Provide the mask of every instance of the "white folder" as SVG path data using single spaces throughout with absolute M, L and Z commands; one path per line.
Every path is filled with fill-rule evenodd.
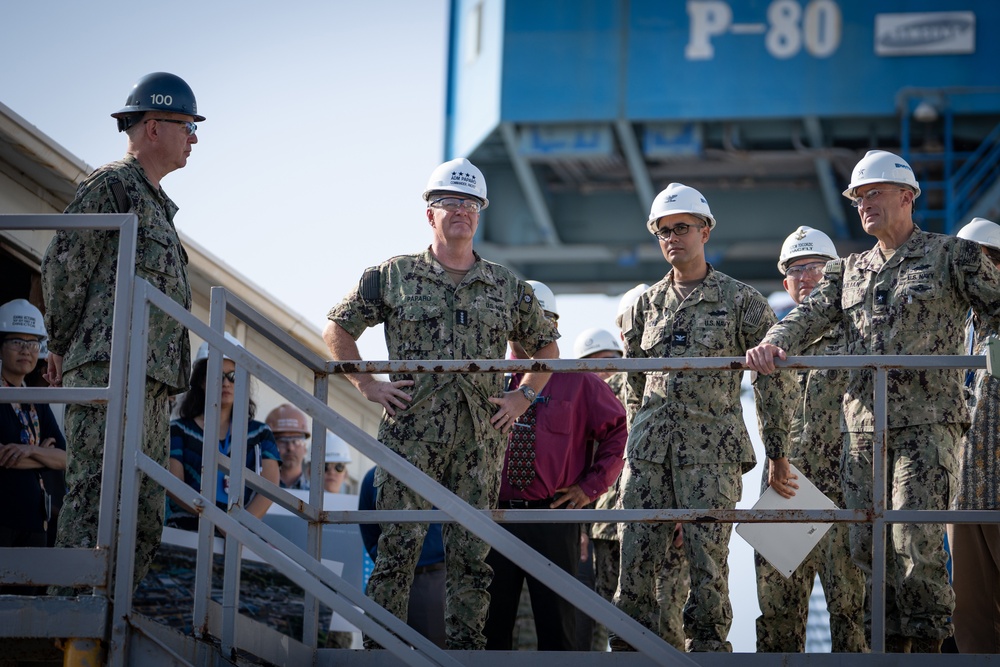
M 829 523 L 740 523 L 734 529 L 778 571 L 788 579 L 833 525 Z M 751 509 L 760 510 L 785 509 L 840 509 L 794 466 L 790 466 L 793 474 L 797 475 L 799 488 L 792 498 L 785 499 L 769 486 Z

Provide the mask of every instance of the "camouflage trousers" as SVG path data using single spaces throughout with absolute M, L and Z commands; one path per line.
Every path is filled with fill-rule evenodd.
M 886 634 L 915 638 L 944 639 L 953 633 L 951 620 L 955 599 L 946 568 L 947 556 L 944 546 L 945 527 L 940 524 L 890 524 L 886 541 Z M 887 509 L 915 509 L 946 510 L 957 487 L 956 455 L 963 430 L 959 424 L 929 424 L 888 430 L 886 463 L 887 477 Z M 873 433 L 846 433 L 845 438 L 844 491 L 847 508 L 872 508 L 873 460 Z M 872 528 L 866 524 L 852 524 L 850 535 L 852 557 L 865 574 L 866 584 L 871 585 L 872 559 Z
M 67 405 L 64 418 L 67 446 L 66 494 L 59 518 L 56 547 L 96 548 L 107 414 L 106 406 L 91 404 Z M 133 591 L 137 587 L 149 569 L 160 542 L 163 527 L 165 498 L 164 489 L 142 474 L 138 498 Z M 146 377 L 146 396 L 143 420 L 144 438 L 141 451 L 166 468 L 169 449 L 169 431 L 168 386 Z M 64 387 L 91 387 L 108 386 L 109 366 L 103 363 L 90 363 L 66 372 L 63 377 Z M 73 589 L 51 587 L 49 593 L 55 595 L 73 595 Z
M 685 650 L 685 638 L 683 626 L 683 610 L 690 588 L 689 572 L 683 547 L 674 547 L 671 541 L 656 581 L 656 592 L 657 608 L 650 623 L 658 625 L 660 637 L 679 650 Z M 620 570 L 620 542 L 616 540 L 599 540 L 593 539 L 596 576 L 595 590 L 608 601 L 613 601 L 617 587 Z M 606 627 L 595 623 L 591 651 L 607 651 L 608 631 Z
M 683 527 L 683 550 L 689 566 L 690 593 L 682 611 L 688 651 L 732 651 L 732 644 L 726 639 L 733 619 L 728 586 L 728 555 L 732 524 L 725 523 L 705 524 L 686 523 Z M 733 509 L 742 494 L 741 464 L 670 465 L 628 458 L 620 480 L 622 508 L 629 509 L 689 508 L 698 509 Z M 621 532 L 621 563 L 618 589 L 614 601 L 616 606 L 649 629 L 660 633 L 659 606 L 656 593 L 657 579 L 664 565 L 673 534 L 673 524 L 625 523 Z
M 592 539 L 594 552 L 595 590 L 605 600 L 612 602 L 618 585 L 620 556 L 620 544 L 618 540 Z M 606 651 L 608 647 L 608 629 L 602 624 L 595 622 L 591 646 L 591 651 Z
M 788 580 L 756 552 L 754 557 L 761 614 L 756 620 L 757 652 L 803 653 L 805 649 L 806 631 L 810 597 L 816 575 L 820 577 L 829 611 L 833 653 L 867 652 L 864 623 L 865 584 L 863 574 L 850 557 L 849 524 L 834 524 L 826 535 Z
M 679 547 L 673 545 L 672 538 L 668 544 L 663 565 L 658 574 L 656 584 L 656 596 L 659 610 L 658 621 L 659 636 L 679 650 L 685 650 L 685 633 L 683 612 L 690 590 L 690 575 L 688 563 L 683 545 Z
M 397 452 L 404 452 L 409 461 L 474 507 L 488 509 L 495 507 L 498 499 L 503 450 L 500 438 L 486 442 L 478 442 L 474 434 L 471 415 L 452 424 L 454 434 L 450 442 L 401 441 L 385 443 Z M 488 586 L 492 578 L 492 570 L 485 562 L 490 546 L 457 524 L 446 523 L 442 530 L 446 556 L 446 594 L 445 617 L 447 648 L 455 650 L 483 650 L 487 641 L 483 629 L 489 606 Z M 377 550 L 377 558 L 367 588 L 367 596 L 401 619 L 406 620 L 412 578 L 427 529 L 427 524 L 406 524 L 382 523 Z M 376 509 L 431 509 L 431 504 L 380 467 L 375 470 Z M 366 636 L 364 645 L 370 649 L 378 644 Z

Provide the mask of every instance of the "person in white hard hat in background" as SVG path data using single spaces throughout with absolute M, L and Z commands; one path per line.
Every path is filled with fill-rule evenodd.
M 135 264 L 127 272 L 143 279 L 187 310 L 191 307 L 191 290 L 187 273 L 187 257 L 173 222 L 178 208 L 161 187 L 162 178 L 185 165 L 197 140 L 196 123 L 206 119 L 198 113 L 193 90 L 179 76 L 159 71 L 140 78 L 129 94 L 125 106 L 111 115 L 128 138 L 126 157 L 97 169 L 81 183 L 65 213 L 106 214 L 134 213 L 138 218 Z M 117 273 L 118 233 L 112 230 L 67 229 L 57 231 L 42 260 L 41 273 L 49 351 L 47 380 L 54 387 L 106 387 L 109 382 L 113 306 Z M 66 478 L 68 489 L 60 517 L 57 546 L 96 549 L 107 411 L 103 404 L 70 404 L 65 411 L 65 427 L 70 449 Z M 169 444 L 169 397 L 186 391 L 190 364 L 190 344 L 187 328 L 155 307 L 150 310 L 142 452 L 166 467 Z M 137 587 L 148 570 L 160 541 L 164 516 L 164 489 L 142 474 L 136 525 L 137 529 L 133 588 Z M 74 595 L 70 587 L 49 587 L 53 595 Z
M 954 636 L 960 653 L 1000 653 L 1000 524 L 976 524 L 962 523 L 947 525 L 952 562 L 952 580 L 955 593 Z M 1000 510 L 1000 380 L 983 369 L 967 373 L 966 385 L 972 392 L 972 425 L 963 438 L 959 460 L 958 490 L 954 503 L 954 510 Z M 958 232 L 958 237 L 978 243 L 988 261 L 1000 269 L 1000 225 L 982 218 L 975 218 Z M 972 313 L 967 322 L 967 353 L 978 355 L 987 354 L 987 339 L 1000 335 L 996 327 L 988 328 L 979 316 Z
M 533 358 L 558 358 L 557 331 L 536 303 L 531 287 L 503 266 L 484 260 L 472 249 L 481 211 L 489 205 L 483 172 L 463 157 L 435 167 L 424 192 L 425 218 L 432 231 L 431 246 L 421 253 L 398 256 L 365 271 L 357 287 L 329 312 L 324 338 L 335 360 L 359 360 L 356 339 L 368 328 L 383 322 L 389 359 L 422 360 L 451 359 L 503 359 L 508 341 L 518 341 Z M 528 373 L 519 389 L 504 393 L 500 374 L 394 374 L 385 382 L 370 374 L 347 374 L 360 393 L 385 409 L 378 439 L 476 508 L 489 509 L 496 504 L 507 434 L 549 378 L 547 373 Z M 448 604 L 447 631 L 449 649 L 483 649 L 486 641 L 482 631 L 489 603 L 486 591 L 492 575 L 484 560 L 490 547 L 459 525 L 447 524 L 442 531 L 447 555 Z M 368 596 L 399 618 L 406 619 L 410 583 L 426 530 L 426 524 L 383 524 L 376 563 L 368 585 Z M 379 467 L 374 477 L 378 509 L 429 509 L 430 503 Z M 366 637 L 368 648 L 377 645 Z
M 755 467 L 755 458 L 742 413 L 738 372 L 665 371 L 627 374 L 627 403 L 630 427 L 625 467 L 620 481 L 621 505 L 624 509 L 701 508 L 733 509 L 742 492 L 742 475 Z M 663 280 L 648 288 L 622 320 L 626 356 L 645 358 L 740 356 L 757 344 L 776 319 L 765 298 L 758 291 L 715 270 L 705 259 L 705 247 L 717 222 L 705 198 L 694 188 L 673 182 L 653 200 L 646 226 L 658 239 L 663 256 L 672 267 Z M 727 562 L 732 523 L 685 523 L 682 528 L 683 547 L 689 566 L 690 592 L 682 614 L 688 651 L 733 651 L 727 637 L 732 621 Z M 654 586 L 674 534 L 674 526 L 640 522 L 622 524 L 621 567 L 615 606 L 657 633 L 659 613 Z M 787 455 L 787 416 L 783 403 L 787 385 L 782 373 L 770 378 L 759 376 L 754 383 L 762 439 L 769 459 Z M 609 641 L 613 650 L 632 650 L 627 643 L 612 634 Z
M 871 250 L 827 263 L 823 280 L 804 302 L 768 332 L 762 344 L 747 353 L 749 367 L 763 374 L 775 371 L 774 360 L 793 355 L 839 322 L 845 326 L 847 355 L 937 355 L 966 353 L 963 327 L 970 307 L 988 330 L 1000 326 L 1000 273 L 972 241 L 921 231 L 913 221 L 913 203 L 921 190 L 909 163 L 890 152 L 870 150 L 856 166 L 844 195 L 857 207 L 863 228 L 878 241 Z M 956 484 L 958 445 L 970 419 L 962 387 L 964 373 L 958 369 L 912 369 L 888 371 L 887 487 L 888 509 L 947 510 Z M 954 594 L 948 580 L 942 524 L 893 524 L 887 534 L 886 575 L 886 651 L 939 653 L 944 639 L 953 633 Z M 843 403 L 845 501 L 849 509 L 872 508 L 873 440 L 874 439 L 873 372 L 852 369 Z M 872 525 L 851 524 L 852 557 L 870 581 L 872 557 Z M 786 486 L 789 480 L 774 479 L 771 485 Z
M 206 390 L 209 347 L 206 341 L 198 350 L 192 368 L 189 391 L 183 395 L 178 409 L 179 417 L 171 422 L 169 470 L 173 475 L 204 495 L 215 498 L 216 506 L 227 511 L 230 496 L 229 475 L 220 469 L 213 490 L 202 489 L 202 475 L 207 401 Z M 278 486 L 280 457 L 272 432 L 266 424 L 255 420 L 256 403 L 249 398 L 245 467 Z M 223 356 L 222 379 L 218 432 L 210 441 L 217 442 L 221 454 L 230 456 L 232 451 L 232 419 L 234 415 L 236 364 L 229 356 Z M 185 530 L 197 530 L 199 514 L 170 493 L 169 499 L 170 511 L 166 525 Z M 272 504 L 270 499 L 246 486 L 241 506 L 260 520 Z M 242 348 L 241 342 L 227 332 L 226 339 Z
M 330 493 L 339 493 L 346 492 L 343 488 L 347 473 L 347 467 L 351 460 L 350 450 L 346 442 L 338 436 L 328 432 L 324 463 L 324 491 Z
M 66 442 L 48 404 L 4 403 L 0 405 L 0 501 L 4 510 L 0 515 L 0 547 L 48 547 L 48 523 L 51 518 L 51 489 L 42 473 L 47 471 L 60 472 L 66 468 Z M 24 387 L 26 376 L 35 369 L 41 345 L 47 336 L 41 311 L 25 299 L 15 299 L 0 306 L 0 387 Z M 32 586 L 0 586 L 0 594 L 44 594 L 44 588 Z
M 280 487 L 307 491 L 310 487 L 309 477 L 303 464 L 309 454 L 308 441 L 311 435 L 308 417 L 303 411 L 287 402 L 271 410 L 264 420 L 274 435 L 281 461 L 280 472 Z
M 849 524 L 835 523 L 789 579 L 754 552 L 760 614 L 756 622 L 757 652 L 802 653 L 805 649 L 809 601 L 816 576 L 820 577 L 829 613 L 833 652 L 865 652 L 867 648 L 864 623 L 865 586 L 863 573 L 853 562 L 850 551 Z M 846 391 L 847 374 L 844 369 L 797 370 L 796 402 L 790 424 L 788 457 L 770 460 L 763 471 L 762 492 L 771 479 L 797 480 L 788 467 L 793 465 L 839 507 L 844 507 L 841 468 L 842 442 L 840 427 L 843 397 Z M 784 275 L 783 286 L 795 304 L 801 303 L 820 283 L 826 263 L 839 257 L 835 245 L 825 232 L 806 226 L 801 226 L 785 239 L 780 252 L 778 270 Z M 837 323 L 803 348 L 800 355 L 842 355 L 845 343 L 843 323 Z M 781 494 L 786 497 L 794 494 L 797 483 L 790 481 L 791 490 L 782 485 Z
M 554 373 L 538 392 L 529 409 L 518 420 L 511 432 L 503 463 L 498 509 L 583 509 L 603 494 L 616 480 L 621 470 L 626 439 L 625 410 L 609 387 L 593 373 Z M 485 628 L 487 650 L 510 650 L 522 586 L 527 580 L 539 651 L 566 651 L 578 649 L 575 606 L 525 572 L 518 563 L 491 549 L 486 561 L 495 573 L 489 588 L 489 613 Z M 510 523 L 503 527 L 568 573 L 576 576 L 581 562 L 581 535 L 579 523 L 522 524 Z M 551 289 L 539 281 L 527 281 L 546 317 L 556 324 L 559 308 Z M 512 358 L 524 359 L 528 357 L 519 343 L 511 341 Z M 516 390 L 524 375 L 516 372 L 509 377 L 509 386 Z

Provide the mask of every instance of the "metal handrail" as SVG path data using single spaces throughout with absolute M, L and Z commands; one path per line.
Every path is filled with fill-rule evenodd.
M 462 500 L 378 442 L 263 364 L 245 350 L 231 344 L 154 290 L 144 297 L 209 341 L 220 364 L 222 352 L 233 358 L 241 372 L 237 384 L 251 374 L 270 385 L 316 419 L 325 420 L 334 431 L 439 508 L 442 521 L 457 521 L 505 555 L 518 561 L 526 571 L 607 626 L 643 653 L 684 661 L 685 657 L 617 610 L 565 572 L 552 568 L 551 563 L 502 529 L 493 520 L 559 521 L 580 520 L 678 520 L 773 521 L 785 517 L 798 520 L 872 521 L 874 528 L 874 553 L 884 553 L 885 526 L 893 520 L 922 519 L 920 510 L 888 514 L 885 499 L 886 380 L 888 369 L 911 367 L 952 368 L 984 368 L 983 357 L 951 356 L 891 356 L 793 357 L 778 365 L 784 368 L 854 368 L 874 370 L 876 386 L 875 486 L 871 513 L 862 510 L 773 512 L 768 513 L 745 510 L 611 510 L 539 510 L 487 512 L 469 507 Z M 466 360 L 369 362 L 365 361 L 329 362 L 325 370 L 331 373 L 374 372 L 446 373 L 451 372 L 499 372 L 525 370 L 571 372 L 618 370 L 656 372 L 691 369 L 736 372 L 745 370 L 743 358 L 689 358 L 681 359 L 543 360 Z M 873 590 L 881 592 L 873 599 L 872 649 L 880 653 L 884 648 L 884 559 L 873 559 Z M 230 538 L 260 550 L 267 528 L 236 507 L 242 525 L 252 529 L 247 535 L 220 522 Z M 383 637 L 386 631 L 405 637 L 405 627 L 394 617 L 381 627 L 370 615 L 358 619 L 358 626 L 375 638 Z M 432 648 L 426 651 L 402 649 L 390 642 L 385 646 L 404 662 L 416 664 L 440 658 Z M 383 512 L 376 516 L 359 512 L 320 513 L 320 520 L 396 519 L 407 512 Z M 240 471 L 231 469 L 231 498 L 242 498 Z M 224 626 L 223 648 L 231 647 L 234 639 L 232 620 Z M 203 530 L 207 532 L 217 510 L 206 501 Z M 268 483 L 248 478 L 251 488 L 266 490 Z M 943 510 L 926 521 L 934 521 L 951 515 Z M 332 602 L 326 591 L 316 591 L 325 604 Z M 413 513 L 423 522 L 435 511 Z M 231 460 L 242 460 L 235 441 Z M 212 322 L 224 321 L 213 311 Z M 235 603 L 226 612 L 234 615 Z M 128 580 L 121 572 L 119 582 Z M 342 596 L 344 589 L 333 586 Z
M 234 437 L 231 458 L 214 457 L 216 448 L 206 448 L 206 470 L 228 469 L 233 483 L 229 513 L 214 507 L 214 498 L 200 496 L 205 520 L 199 532 L 199 559 L 210 558 L 211 527 L 218 524 L 227 534 L 227 579 L 224 585 L 223 650 L 235 650 L 236 581 L 240 549 L 245 544 L 304 589 L 376 639 L 407 664 L 456 664 L 452 659 L 383 610 L 365 608 L 371 601 L 317 564 L 322 523 L 377 521 L 459 522 L 550 587 L 651 658 L 668 657 L 682 665 L 694 662 L 676 651 L 498 526 L 497 522 L 646 521 L 786 521 L 873 522 L 875 554 L 883 553 L 887 523 L 994 523 L 1000 521 L 1000 512 L 887 510 L 885 500 L 886 371 L 895 368 L 984 368 L 984 358 L 967 356 L 794 357 L 777 365 L 783 368 L 864 368 L 875 372 L 875 482 L 873 509 L 776 511 L 659 509 L 655 510 L 528 510 L 490 511 L 474 509 L 326 405 L 325 396 L 311 395 L 242 348 L 232 345 L 222 335 L 226 312 L 238 312 L 241 319 L 315 372 L 317 387 L 324 387 L 329 374 L 355 372 L 416 373 L 545 371 L 578 372 L 605 370 L 643 372 L 690 370 L 740 372 L 745 369 L 742 358 L 572 360 L 471 360 L 355 362 L 327 362 L 286 336 L 256 311 L 221 288 L 213 288 L 209 326 L 146 283 L 120 272 L 116 297 L 111 381 L 106 389 L 0 389 L 0 401 L 69 402 L 109 401 L 99 536 L 109 535 L 105 544 L 119 547 L 114 579 L 108 564 L 105 577 L 116 584 L 110 655 L 113 664 L 123 665 L 131 602 L 132 548 L 135 538 L 135 501 L 140 473 L 145 473 L 170 491 L 191 497 L 193 491 L 140 451 L 148 313 L 153 305 L 210 342 L 209 367 L 220 371 L 223 352 L 238 364 L 237 405 L 233 429 L 244 429 L 243 437 Z M 266 382 L 280 394 L 299 405 L 318 424 L 338 434 L 441 509 L 424 511 L 324 512 L 318 484 L 307 505 L 244 468 L 246 403 L 250 374 Z M 239 506 L 244 484 L 267 496 L 310 522 L 309 555 L 291 545 Z M 0 228 L 17 229 L 135 227 L 135 216 L 0 216 Z M 884 558 L 873 559 L 873 651 L 884 650 Z M 202 580 L 196 585 L 195 606 L 208 604 L 208 583 Z M 122 492 L 121 532 L 115 540 L 114 524 L 119 486 Z M 219 395 L 220 372 L 209 372 L 207 395 Z M 206 410 L 206 433 L 218 424 L 217 410 Z M 118 253 L 134 252 L 124 234 Z M 131 363 L 127 376 L 123 360 L 127 353 Z M 123 427 L 125 410 L 134 417 Z M 121 400 L 127 386 L 128 406 Z

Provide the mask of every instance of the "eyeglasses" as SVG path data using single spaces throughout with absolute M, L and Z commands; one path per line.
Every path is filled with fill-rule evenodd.
M 890 188 L 886 189 L 873 189 L 863 194 L 860 194 L 851 200 L 851 205 L 857 208 L 861 208 L 866 202 L 870 202 L 886 192 L 893 191 L 902 191 L 902 188 Z
M 280 444 L 291 445 L 297 443 L 305 443 L 305 438 L 301 436 L 279 436 L 275 438 L 276 443 Z
M 171 123 L 184 125 L 189 137 L 193 135 L 197 132 L 197 126 L 196 122 L 173 119 L 152 118 L 147 120 L 144 122 L 154 121 Z
M 452 197 L 438 199 L 430 203 L 430 206 L 443 209 L 450 212 L 455 212 L 462 208 L 469 213 L 479 213 L 482 207 L 480 202 L 470 199 L 464 199 Z
M 664 227 L 660 228 L 653 234 L 662 242 L 667 242 L 672 234 L 678 236 L 678 237 L 687 235 L 692 228 L 701 228 L 705 226 L 703 223 L 694 225 L 685 223 L 679 223 L 672 228 Z
M 332 469 L 339 473 L 346 471 L 346 465 L 342 462 L 337 462 L 335 463 L 326 463 L 325 469 L 328 473 Z
M 818 261 L 791 267 L 787 269 L 785 273 L 786 277 L 796 280 L 800 280 L 807 274 L 814 277 L 821 276 L 826 265 L 826 262 Z
M 31 340 L 16 338 L 9 338 L 4 339 L 3 344 L 7 345 L 7 344 L 19 351 L 38 352 L 40 349 L 41 342 L 37 340 Z
M 230 371 L 222 374 L 222 378 L 227 381 L 231 383 L 235 383 L 236 377 L 236 371 Z

